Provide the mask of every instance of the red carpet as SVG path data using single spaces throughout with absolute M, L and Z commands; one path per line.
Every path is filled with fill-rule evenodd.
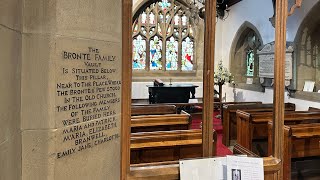
M 222 156 L 231 155 L 232 153 L 227 147 L 222 144 L 223 128 L 222 124 L 221 119 L 215 118 L 215 116 L 219 115 L 220 111 L 215 111 L 213 115 L 213 128 L 217 133 L 217 156 Z M 200 129 L 201 127 L 202 118 L 202 114 L 192 114 L 192 123 L 191 128 L 194 129 Z

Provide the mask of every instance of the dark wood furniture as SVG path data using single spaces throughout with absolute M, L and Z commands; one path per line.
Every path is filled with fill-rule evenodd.
M 248 104 L 245 103 L 241 104 L 232 104 L 224 105 L 223 108 L 223 130 L 224 130 L 223 134 L 223 139 L 222 141 L 224 145 L 229 146 L 231 140 L 236 140 L 237 136 L 237 127 L 236 112 L 239 108 L 239 110 L 243 110 L 247 112 L 264 112 L 273 111 L 273 104 L 266 104 L 252 103 Z M 295 104 L 289 103 L 285 103 L 285 110 L 288 111 L 294 111 L 295 109 Z
M 131 119 L 131 133 L 144 132 L 161 131 L 182 130 L 186 130 L 190 129 L 191 123 L 191 115 L 181 110 L 180 114 L 174 114 L 154 115 L 146 115 L 132 116 Z
M 303 169 L 306 170 L 308 169 L 308 174 L 309 176 L 313 174 L 312 172 L 318 173 L 317 177 L 318 177 L 320 169 L 318 165 L 319 160 L 315 159 L 315 161 L 311 161 L 310 159 L 308 163 L 302 161 L 307 157 L 313 157 L 320 156 L 320 123 L 311 123 L 309 124 L 287 125 L 284 128 L 284 148 L 285 152 L 283 154 L 284 180 L 288 180 L 292 179 L 291 177 L 292 161 L 293 158 L 299 158 L 299 163 L 303 164 L 309 164 L 309 166 L 304 166 Z M 273 150 L 272 141 L 272 130 L 273 126 L 272 122 L 268 122 L 268 154 L 272 154 Z
M 266 156 L 268 152 L 260 152 L 253 147 L 253 141 L 258 141 L 261 143 L 268 143 L 268 122 L 272 120 L 273 116 L 273 112 L 258 112 L 250 113 L 238 110 L 237 113 L 237 130 L 238 128 L 237 137 L 237 143 L 261 156 Z M 299 124 L 303 124 L 316 122 L 320 122 L 320 112 L 298 111 L 285 111 L 284 118 L 284 124 L 288 125 Z
M 188 103 L 190 98 L 193 99 L 195 98 L 195 90 L 198 86 L 191 84 L 174 84 L 172 85 L 157 86 L 151 85 L 147 85 L 149 94 L 149 102 L 150 104 L 161 103 Z
M 176 106 L 174 105 L 162 105 L 154 104 L 152 105 L 132 105 L 131 108 L 131 114 L 132 116 L 139 115 L 153 115 L 170 114 L 176 114 L 177 112 Z
M 131 154 L 131 164 L 168 161 L 174 161 L 180 159 L 202 157 L 202 130 L 177 130 L 175 131 L 160 131 L 154 132 L 132 133 L 131 136 Z M 212 145 L 213 143 L 213 154 L 216 155 L 216 146 L 217 134 L 213 129 Z

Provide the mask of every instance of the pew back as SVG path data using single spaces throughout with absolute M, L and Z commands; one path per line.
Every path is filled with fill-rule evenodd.
M 236 140 L 237 136 L 237 128 L 236 111 L 238 110 L 242 110 L 248 112 L 264 112 L 273 111 L 273 104 L 261 104 L 257 103 L 255 104 L 232 104 L 224 105 L 223 108 L 223 130 L 224 128 L 223 143 L 224 145 L 229 146 L 231 140 Z M 295 104 L 289 103 L 285 103 L 285 110 L 288 111 L 295 111 Z
M 150 179 L 155 180 L 178 180 L 180 179 L 179 168 L 179 162 L 177 161 L 171 161 L 167 162 L 158 162 L 152 163 L 136 164 L 132 164 L 130 168 L 130 174 L 129 179 L 132 180 Z M 281 167 L 280 159 L 279 161 L 278 159 L 271 157 L 265 157 L 264 159 L 263 157 L 264 171 L 264 179 L 267 180 L 277 180 L 276 176 Z
M 191 115 L 183 111 L 182 110 L 180 114 L 175 114 L 155 115 L 148 115 L 132 116 L 131 119 L 131 131 L 132 133 L 141 132 L 160 131 L 181 130 L 186 130 L 190 128 L 191 124 Z
M 283 144 L 285 152 L 283 157 L 284 175 L 285 180 L 291 180 L 291 158 L 300 158 L 320 156 L 320 123 L 311 123 L 309 124 L 288 125 L 284 126 L 284 144 Z M 271 121 L 268 124 L 268 154 L 272 154 L 273 150 L 272 135 L 272 131 L 273 125 Z M 317 168 L 316 171 L 320 171 L 320 167 Z
M 268 121 L 272 121 L 273 117 L 273 112 L 255 113 L 250 113 L 239 110 L 236 112 L 237 116 L 237 126 L 238 130 L 237 137 L 237 143 L 250 150 L 253 151 L 253 147 L 252 144 L 253 140 L 258 140 L 261 142 L 267 142 L 268 136 Z M 320 112 L 298 111 L 285 111 L 285 115 L 284 123 L 287 125 L 299 124 L 303 123 L 305 124 L 307 123 L 320 122 Z M 265 154 L 260 152 L 259 156 Z
M 133 105 L 131 108 L 131 115 L 154 115 L 169 114 L 173 114 L 177 113 L 177 111 L 176 106 L 172 105 L 161 105 L 155 104 L 157 105 Z
M 194 158 L 202 156 L 202 130 L 177 130 L 175 131 L 162 131 L 154 132 L 132 133 L 131 136 L 131 164 L 146 163 L 153 162 L 168 161 L 172 161 L 187 158 Z M 216 154 L 216 143 L 217 135 L 214 129 L 212 141 L 213 145 L 213 154 Z

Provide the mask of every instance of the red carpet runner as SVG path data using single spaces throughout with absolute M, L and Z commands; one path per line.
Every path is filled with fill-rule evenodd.
M 215 111 L 213 117 L 213 128 L 217 133 L 217 156 L 222 156 L 231 155 L 232 153 L 227 147 L 222 144 L 223 128 L 221 119 L 214 117 L 220 113 L 219 111 Z M 200 129 L 201 124 L 202 120 L 202 114 L 192 114 L 192 129 Z

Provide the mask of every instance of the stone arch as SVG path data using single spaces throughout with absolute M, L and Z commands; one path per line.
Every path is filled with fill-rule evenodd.
M 256 40 L 258 44 L 256 44 L 255 51 L 259 49 L 260 49 L 263 44 L 263 41 L 261 35 L 256 27 L 251 23 L 247 21 L 245 21 L 239 28 L 234 37 L 230 50 L 230 64 L 229 62 L 231 73 L 235 76 L 234 80 L 235 78 L 236 87 L 245 89 L 261 91 L 262 89 L 261 84 L 260 86 L 257 70 L 258 72 L 258 58 L 256 54 L 255 57 L 255 61 L 253 81 L 253 84 L 247 85 L 246 82 L 247 77 L 245 76 L 245 72 L 244 67 L 246 70 L 245 52 L 249 49 L 246 49 L 246 45 L 245 44 L 247 43 L 245 38 L 251 33 L 253 33 Z
M 296 84 L 296 88 L 298 91 L 302 91 L 304 86 L 305 81 L 315 81 L 315 91 L 320 90 L 320 81 L 319 83 L 320 75 L 320 16 L 320 1 L 314 5 L 305 17 L 299 27 L 296 35 L 294 40 L 295 44 L 295 64 L 294 62 L 296 72 L 295 76 Z
M 132 12 L 133 18 L 137 13 L 138 12 L 145 7 L 150 5 L 155 2 L 159 0 L 137 0 L 136 3 L 133 4 Z M 177 1 L 187 6 L 188 6 L 186 2 L 184 1 L 186 0 L 175 0 Z

